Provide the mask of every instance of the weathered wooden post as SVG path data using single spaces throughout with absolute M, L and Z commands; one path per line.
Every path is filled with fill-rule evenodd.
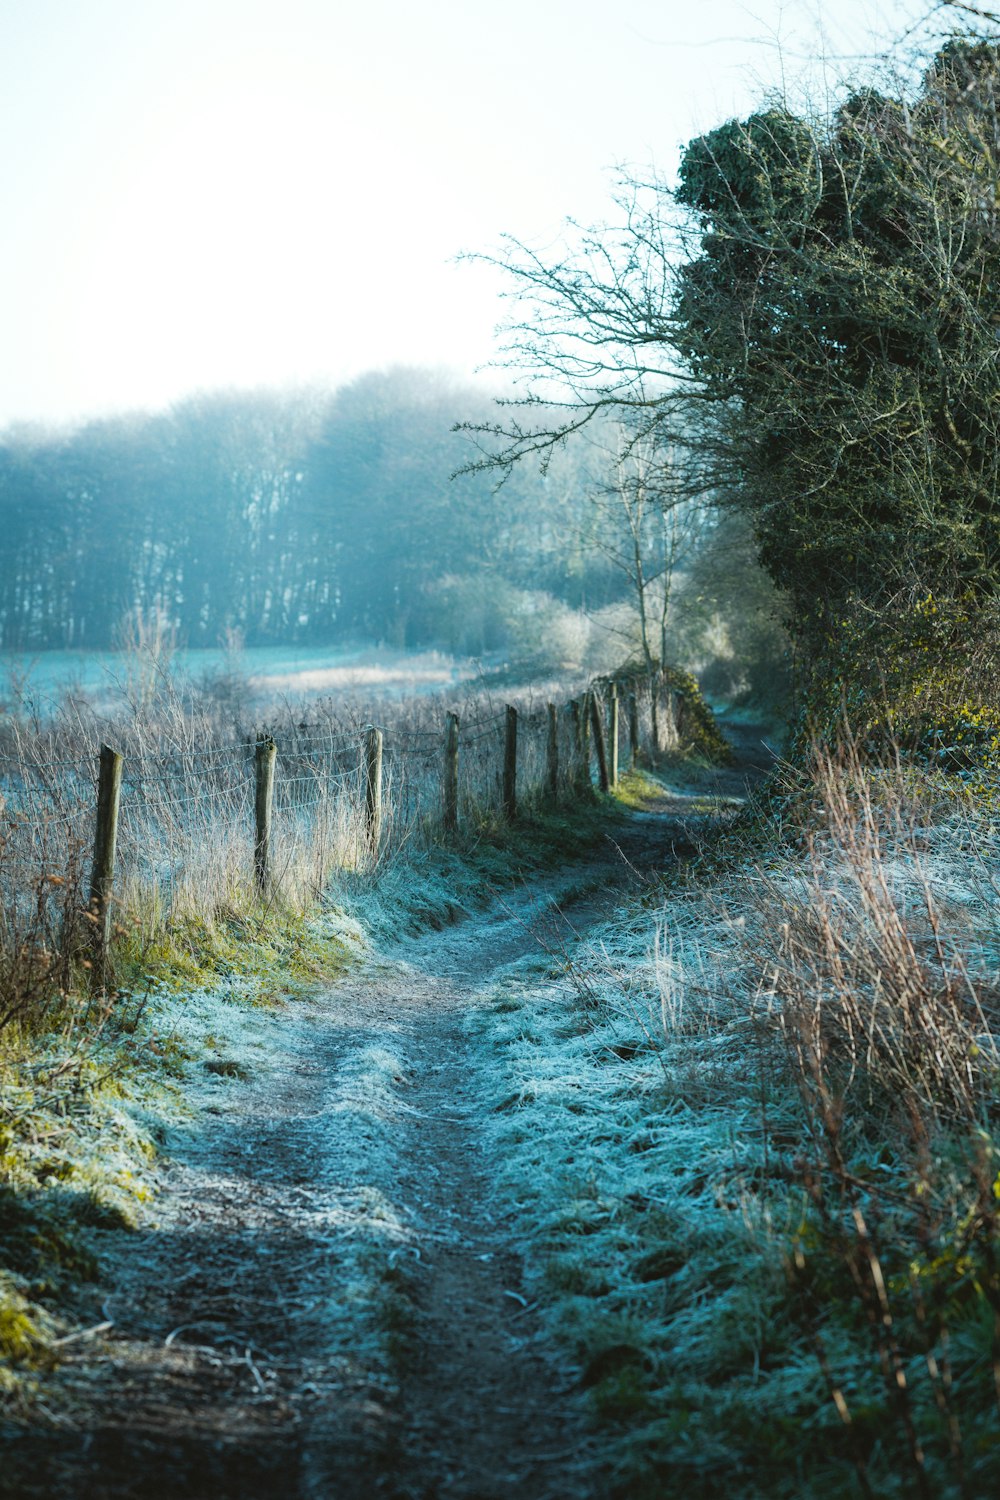
M 372 852 L 377 856 L 381 839 L 382 815 L 382 780 L 383 736 L 381 731 L 372 725 L 365 730 L 365 780 L 366 786 L 365 813 L 367 833 Z
M 580 700 L 572 699 L 569 704 L 571 719 L 573 754 L 573 767 L 571 775 L 572 785 L 579 790 L 581 781 L 581 764 L 582 754 L 581 750 L 582 740 Z
M 589 690 L 583 696 L 581 707 L 581 715 L 580 726 L 581 732 L 580 763 L 581 785 L 589 791 L 592 787 L 591 774 L 591 746 L 590 695 Z
M 661 709 L 662 735 L 661 748 L 669 750 L 674 747 L 676 739 L 675 726 L 675 696 L 669 685 L 664 671 L 661 667 L 657 677 L 659 701 Z
M 97 809 L 89 904 L 89 910 L 94 919 L 92 942 L 95 981 L 102 969 L 110 937 L 111 900 L 113 885 L 123 763 L 123 756 L 105 744 L 100 749 Z
M 591 691 L 590 696 L 590 717 L 593 730 L 594 743 L 597 755 L 600 791 L 606 794 L 610 789 L 610 782 L 603 719 L 597 691 Z
M 457 833 L 458 821 L 459 725 L 458 715 L 449 711 L 446 722 L 444 772 L 444 829 L 449 834 Z
M 640 756 L 639 718 L 637 693 L 633 684 L 633 689 L 629 692 L 627 705 L 630 748 L 630 762 L 633 770 L 637 767 Z
M 589 789 L 591 784 L 590 777 L 590 746 L 589 741 L 590 727 L 588 693 L 580 699 L 572 700 L 570 706 L 571 710 L 575 756 L 575 764 L 573 774 L 573 783 L 577 790 Z
M 270 878 L 274 771 L 276 756 L 276 744 L 270 735 L 256 742 L 255 753 L 255 834 L 254 861 L 255 881 L 258 892 L 262 894 L 266 891 Z
M 653 669 L 650 673 L 648 681 L 650 700 L 651 722 L 651 752 L 654 757 L 658 755 L 663 748 L 662 739 L 660 704 L 660 675 L 658 669 Z
M 686 730 L 686 724 L 688 713 L 688 700 L 682 693 L 676 692 L 672 694 L 673 712 L 673 722 L 675 739 L 678 749 Z
M 679 742 L 678 717 L 680 697 L 670 685 L 665 671 L 661 668 L 658 680 L 663 716 L 663 748 L 674 749 Z
M 518 716 L 516 707 L 507 705 L 506 712 L 503 774 L 503 808 L 506 819 L 512 821 L 516 818 L 517 808 L 516 781 L 517 751 L 517 726 Z
M 617 682 L 612 682 L 609 691 L 609 723 L 608 734 L 610 763 L 609 768 L 610 783 L 612 789 L 617 788 L 619 779 L 619 695 Z
M 553 802 L 558 799 L 559 785 L 558 730 L 557 708 L 550 702 L 547 706 L 548 723 L 546 751 L 546 786 L 548 798 Z

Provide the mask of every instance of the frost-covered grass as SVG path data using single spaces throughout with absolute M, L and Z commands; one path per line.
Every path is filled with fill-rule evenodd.
M 986 1496 L 1000 1488 L 997 1077 L 998 890 L 992 828 L 938 785 L 826 763 L 796 838 L 735 855 L 705 888 L 668 886 L 664 902 L 630 908 L 560 962 L 522 964 L 499 983 L 478 1022 L 488 1043 L 488 1130 L 505 1173 L 499 1188 L 525 1233 L 534 1295 L 593 1401 L 612 1493 L 633 1498 L 679 1492 L 696 1496 Z
M 212 987 L 160 986 L 139 996 L 119 997 L 120 1010 L 90 1036 L 79 1035 L 72 1054 L 54 1040 L 27 1063 L 22 1054 L 0 1059 L 0 1411 L 22 1412 L 47 1391 L 47 1379 L 58 1367 L 63 1342 L 74 1343 L 83 1324 L 94 1320 L 87 1284 L 106 1277 L 122 1247 L 111 1233 L 159 1224 L 158 1163 L 164 1143 L 172 1153 L 179 1138 L 212 1132 L 233 1107 L 273 1113 L 270 1092 L 278 1089 L 302 1036 L 315 1030 L 315 1018 L 299 1020 L 294 989 L 282 1001 L 273 998 L 273 982 L 249 975 L 217 981 Z M 385 1336 L 380 1320 L 393 1253 L 412 1234 L 394 1208 L 391 1166 L 404 1062 L 389 1046 L 359 1045 L 350 1050 L 325 1093 L 316 1129 L 321 1135 L 323 1170 L 337 1181 L 334 1210 L 318 1192 L 316 1208 L 300 1209 L 300 1230 L 336 1245 L 340 1298 L 322 1312 L 326 1350 L 354 1358 L 362 1347 L 377 1369 Z M 339 945 L 356 936 L 348 919 L 325 915 L 316 924 L 335 932 Z M 249 1081 L 257 1087 L 248 1106 L 230 1091 Z
M 14 1405 L 26 1399 L 36 1375 L 58 1362 L 59 1340 L 78 1325 L 80 1284 L 95 1276 L 108 1245 L 101 1232 L 155 1216 L 155 1167 L 163 1139 L 175 1128 L 201 1129 L 232 1086 L 264 1079 L 277 1068 L 296 1026 L 296 1003 L 405 933 L 443 926 L 488 900 L 492 892 L 598 845 L 620 814 L 596 800 L 574 818 L 560 811 L 540 817 L 530 829 L 495 829 L 495 840 L 461 843 L 425 852 L 419 860 L 386 859 L 376 871 L 344 873 L 307 912 L 275 911 L 177 923 L 167 943 L 119 948 L 121 986 L 110 996 L 64 993 L 50 1013 L 52 1030 L 8 1026 L 0 1035 L 0 1392 Z M 356 1342 L 365 1327 L 371 1352 L 406 1333 L 406 1244 L 413 1228 L 397 1222 L 392 1171 L 400 1104 L 397 1081 L 407 1064 L 389 1048 L 359 1046 L 350 1054 L 323 1109 L 330 1125 L 326 1158 L 339 1164 L 339 1181 L 356 1184 L 345 1224 L 324 1227 L 336 1239 L 344 1299 L 340 1321 Z
M 34 1047 L 29 1059 L 7 1039 L 0 1063 L 0 1404 L 22 1405 L 33 1393 L 37 1375 L 58 1363 L 59 1341 L 74 1324 L 78 1287 L 96 1278 L 101 1231 L 134 1227 L 151 1196 L 150 1169 L 162 1120 L 177 1110 L 176 1077 L 179 1048 L 174 1040 L 156 1036 L 154 1007 L 148 1007 L 145 1022 L 102 1035 L 79 1028 L 70 1047 L 57 1035 Z
M 694 1493 L 729 1493 L 733 1474 L 774 1443 L 778 1429 L 822 1408 L 820 1376 L 808 1347 L 774 1319 L 784 1290 L 781 1247 L 771 1224 L 777 1205 L 764 1207 L 753 1187 L 760 1163 L 761 1121 L 745 1067 L 731 1073 L 724 1062 L 729 1052 L 744 1057 L 744 1028 L 737 1020 L 696 1031 L 675 1048 L 662 1046 L 655 1009 L 635 995 L 634 947 L 614 926 L 603 932 L 603 948 L 581 962 L 589 975 L 585 991 L 568 976 L 514 973 L 499 987 L 487 1023 L 496 1058 L 490 1084 L 490 1136 L 506 1170 L 503 1189 L 527 1238 L 532 1291 L 591 1393 L 602 1428 L 612 1433 L 607 1455 L 620 1494 L 660 1494 L 667 1479 Z M 632 993 L 625 996 L 608 971 L 609 959 L 627 970 Z
M 155 1163 L 166 1132 L 213 1109 L 220 1090 L 274 1066 L 289 1003 L 340 972 L 365 943 L 357 922 L 337 908 L 258 924 L 188 924 L 179 928 L 170 945 L 135 956 L 132 984 L 109 997 L 64 993 L 50 1010 L 51 1028 L 10 1024 L 0 1036 L 0 1400 L 17 1407 L 30 1398 L 38 1377 L 58 1364 L 60 1341 L 78 1321 L 80 1287 L 95 1278 L 106 1243 L 100 1232 L 147 1222 L 155 1194 Z

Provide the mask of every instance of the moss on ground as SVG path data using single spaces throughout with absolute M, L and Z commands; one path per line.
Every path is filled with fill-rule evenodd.
M 63 1037 L 50 1038 L 43 1052 L 17 1053 L 8 1046 L 0 1065 L 0 1403 L 22 1402 L 33 1388 L 38 1371 L 50 1369 L 57 1363 L 59 1337 L 75 1320 L 82 1287 L 97 1277 L 101 1244 L 108 1232 L 132 1228 L 138 1221 L 140 1206 L 152 1196 L 147 1173 L 157 1151 L 148 1127 L 139 1122 L 164 1088 L 162 1060 L 147 1050 L 138 1054 L 127 1046 L 125 1033 L 77 1040 L 78 1054 L 67 1058 Z
M 246 914 L 222 914 L 210 920 L 187 915 L 170 923 L 155 941 L 147 944 L 138 932 L 120 931 L 113 953 L 113 977 L 116 988 L 133 991 L 150 982 L 177 990 L 208 985 L 235 976 L 259 980 L 257 995 L 259 1004 L 331 980 L 346 970 L 351 959 L 348 945 L 327 933 L 318 933 L 310 922 L 311 913 L 256 902 Z
M 624 774 L 620 779 L 615 795 L 616 799 L 622 807 L 632 811 L 647 811 L 662 800 L 664 787 L 641 769 L 634 769 Z
M 15 1399 L 25 1391 L 25 1376 L 50 1367 L 52 1343 L 50 1331 L 39 1317 L 38 1312 L 20 1292 L 13 1277 L 0 1271 L 0 1401 Z

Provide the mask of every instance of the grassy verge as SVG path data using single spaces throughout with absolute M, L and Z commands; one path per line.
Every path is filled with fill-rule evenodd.
M 534 1296 L 592 1404 L 609 1494 L 638 1499 L 676 1492 L 697 1496 L 982 1496 L 1000 1489 L 1000 1345 L 997 940 L 996 828 L 942 779 L 867 771 L 853 762 L 820 766 L 794 827 L 738 850 L 730 838 L 698 872 L 623 912 L 562 964 L 530 960 L 509 974 L 478 1021 L 487 1045 L 488 1129 L 506 1174 L 502 1190 L 524 1233 Z

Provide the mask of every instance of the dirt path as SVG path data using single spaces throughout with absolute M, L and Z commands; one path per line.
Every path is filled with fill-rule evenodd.
M 114 1326 L 69 1350 L 50 1432 L 27 1431 L 5 1454 L 0 1493 L 100 1500 L 285 1497 L 346 1500 L 372 1495 L 480 1500 L 600 1495 L 588 1462 L 586 1418 L 580 1391 L 540 1336 L 538 1316 L 522 1290 L 518 1225 L 504 1218 L 492 1189 L 497 1170 L 480 1137 L 476 1042 L 466 1017 L 507 966 L 539 946 L 563 946 L 568 922 L 581 934 L 611 911 L 630 883 L 684 850 L 695 803 L 664 792 L 601 857 L 530 886 L 446 931 L 398 945 L 326 995 L 276 1016 L 271 1064 L 256 1080 L 221 1088 L 211 1114 L 169 1141 L 155 1228 L 114 1247 L 114 1284 L 103 1286 L 89 1314 Z M 699 793 L 737 794 L 767 756 L 742 754 L 742 769 L 705 778 Z

